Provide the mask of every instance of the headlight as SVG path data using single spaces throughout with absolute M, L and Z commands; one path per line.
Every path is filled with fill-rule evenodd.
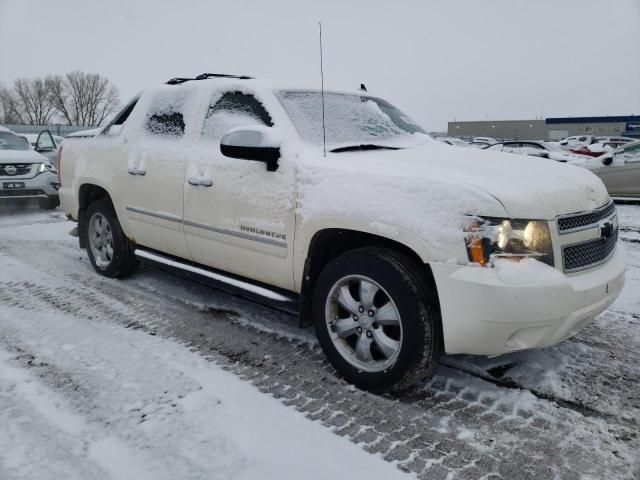
M 470 261 L 484 266 L 490 263 L 494 258 L 505 258 L 517 261 L 523 258 L 534 258 L 551 266 L 554 266 L 552 243 L 547 221 L 531 220 L 522 220 L 491 218 L 474 219 L 466 229 L 467 235 L 466 239 L 468 256 Z
M 51 172 L 56 173 L 55 167 L 52 164 L 48 163 L 41 163 L 38 169 L 38 173 Z

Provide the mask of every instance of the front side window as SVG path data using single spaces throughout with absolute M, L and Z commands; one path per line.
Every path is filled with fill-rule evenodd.
M 29 143 L 25 138 L 17 136 L 10 132 L 0 132 L 0 150 L 30 150 Z
M 203 126 L 202 135 L 204 139 L 219 141 L 226 132 L 233 128 L 238 127 L 254 125 L 258 125 L 273 126 L 273 122 L 271 117 L 263 105 L 257 98 L 252 95 L 239 92 L 227 92 L 220 97 L 215 103 L 210 106 Z
M 324 93 L 324 112 L 327 144 L 332 145 L 340 144 L 371 143 L 405 137 L 417 133 L 426 132 L 405 114 L 397 108 L 384 100 L 363 95 L 334 93 Z M 322 105 L 322 96 L 320 91 L 279 91 L 277 95 L 295 125 L 303 140 L 316 145 L 323 145 Z

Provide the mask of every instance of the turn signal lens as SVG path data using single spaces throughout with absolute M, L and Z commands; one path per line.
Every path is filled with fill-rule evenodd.
M 468 241 L 468 251 L 471 262 L 477 263 L 484 266 L 487 262 L 485 255 L 483 244 L 483 240 L 480 238 L 470 238 Z

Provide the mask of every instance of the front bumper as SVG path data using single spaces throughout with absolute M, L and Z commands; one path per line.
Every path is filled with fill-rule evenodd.
M 575 335 L 616 299 L 624 284 L 624 273 L 626 266 L 626 250 L 619 241 L 613 256 L 601 266 L 574 275 L 565 275 L 558 271 L 550 276 L 551 282 L 536 281 L 525 284 L 502 280 L 496 269 L 441 263 L 430 263 L 437 286 L 441 311 L 445 351 L 451 354 L 463 353 L 467 354 L 496 355 L 525 349 L 551 346 Z
M 28 178 L 17 176 L 8 177 L 4 176 L 0 177 L 0 201 L 20 199 L 44 199 L 50 197 L 58 197 L 59 181 L 56 174 L 49 172 L 43 172 L 33 177 Z M 10 189 L 4 188 L 5 183 L 24 183 L 24 188 L 12 188 Z

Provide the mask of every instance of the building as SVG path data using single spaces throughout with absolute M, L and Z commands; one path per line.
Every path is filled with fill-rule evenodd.
M 542 120 L 477 121 L 463 122 L 448 122 L 448 135 L 463 138 L 470 138 L 478 136 L 490 137 L 498 139 L 516 139 L 559 140 L 568 136 L 581 135 L 624 136 L 640 138 L 640 115 L 624 116 L 579 117 L 549 118 Z

